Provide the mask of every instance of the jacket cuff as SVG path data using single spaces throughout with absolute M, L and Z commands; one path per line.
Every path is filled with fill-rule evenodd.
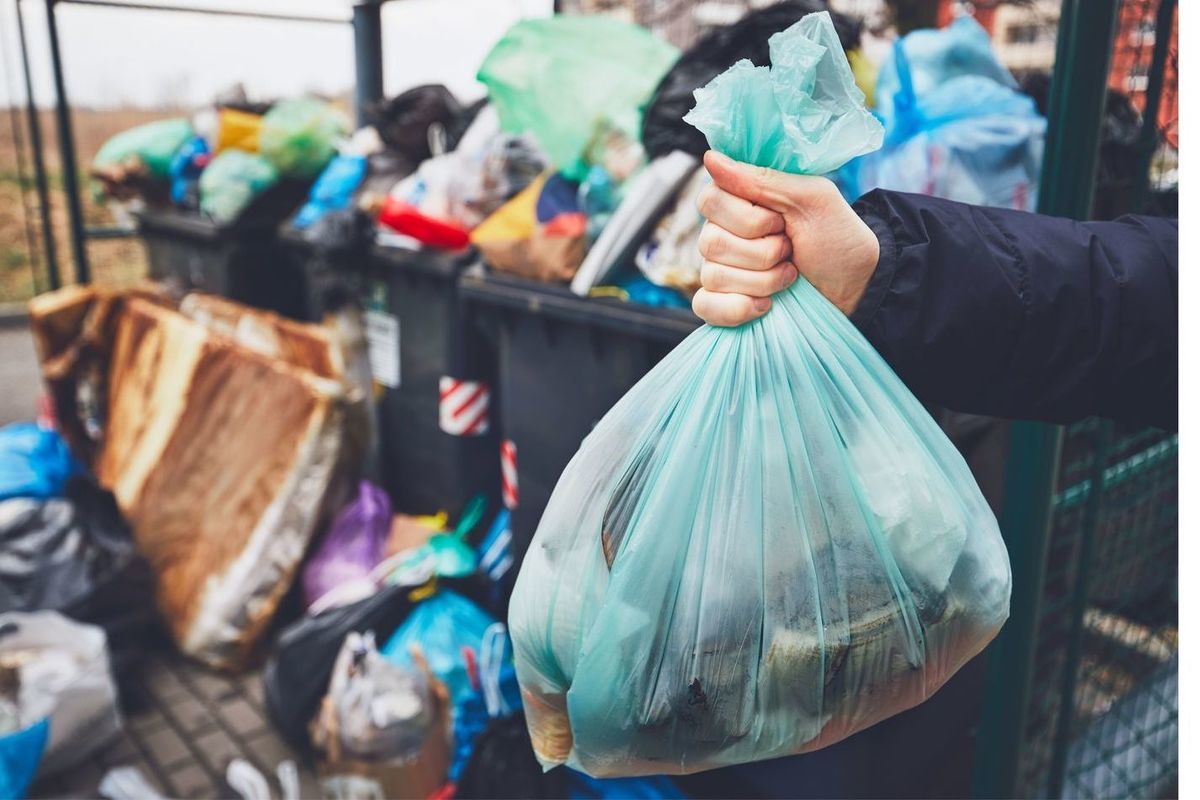
M 882 305 L 891 287 L 899 256 L 899 249 L 895 234 L 887 221 L 874 210 L 871 205 L 861 200 L 854 205 L 854 209 L 879 240 L 879 261 L 859 303 L 850 317 L 851 322 L 862 331 L 866 330 Z

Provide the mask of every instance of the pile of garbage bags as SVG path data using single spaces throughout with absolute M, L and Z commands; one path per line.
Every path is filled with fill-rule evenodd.
M 271 202 L 272 191 L 286 207 L 297 186 L 307 186 L 335 154 L 335 143 L 346 134 L 349 125 L 343 113 L 330 103 L 311 97 L 288 98 L 262 108 L 242 102 L 221 103 L 192 117 L 156 121 L 121 132 L 104 143 L 93 160 L 90 173 L 100 199 L 175 207 L 197 211 L 221 225 L 239 222 Z

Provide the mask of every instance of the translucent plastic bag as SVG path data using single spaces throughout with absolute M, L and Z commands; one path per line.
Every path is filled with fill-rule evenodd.
M 418 668 L 404 669 L 381 657 L 376 649 L 374 633 L 361 634 L 352 631 L 346 637 L 334 668 L 329 694 L 337 723 L 337 734 L 342 749 L 349 756 L 374 760 L 415 758 L 434 726 L 435 716 L 433 694 L 424 674 Z
M 263 117 L 259 135 L 259 152 L 275 166 L 281 174 L 293 177 L 306 178 L 316 176 L 334 155 L 336 140 L 348 132 L 348 121 L 340 111 L 329 104 L 313 98 L 296 98 L 282 101 L 276 105 Z
M 1011 571 L 997 525 L 960 454 L 872 347 L 842 313 L 802 279 L 776 296 L 772 312 L 739 328 L 701 327 L 666 357 L 600 421 L 563 473 L 527 554 L 510 605 L 510 625 L 532 741 L 543 765 L 566 763 L 596 776 L 689 772 L 818 749 L 925 700 L 992 638 L 1007 616 Z M 772 61 L 782 67 L 789 89 L 764 93 L 776 75 L 736 67 L 699 95 L 692 117 L 733 158 L 776 164 L 780 157 L 763 149 L 758 136 L 794 149 L 786 163 L 825 171 L 879 143 L 880 129 L 865 111 L 826 14 L 813 14 L 771 40 Z
M 619 133 L 625 142 L 638 142 L 642 107 L 648 101 L 657 84 L 679 55 L 676 49 L 639 26 L 607 18 L 580 16 L 558 16 L 521 21 L 512 27 L 487 55 L 478 74 L 497 110 L 504 130 L 515 133 L 531 131 L 554 165 L 571 179 L 582 180 L 587 174 L 587 163 L 581 158 L 598 137 L 608 137 L 608 146 L 618 146 L 610 134 Z
M 305 598 L 311 613 L 355 602 L 374 594 L 377 588 L 373 572 L 382 559 L 392 520 L 392 507 L 386 491 L 368 481 L 361 481 L 357 496 L 338 513 L 316 552 L 304 566 L 303 583 Z
M 124 163 L 133 158 L 139 159 L 151 177 L 165 180 L 169 175 L 171 162 L 177 151 L 194 135 L 191 123 L 184 118 L 161 120 L 137 126 L 116 134 L 103 144 L 93 160 L 93 168 L 99 169 Z
M 121 719 L 117 709 L 116 688 L 111 670 L 104 631 L 95 626 L 76 623 L 53 611 L 40 611 L 31 613 L 13 612 L 0 615 L 0 664 L 19 669 L 19 705 L 24 722 L 50 717 L 50 734 L 39 767 L 39 775 L 45 776 L 73 767 L 115 737 L 121 728 Z
M 1036 206 L 1047 121 L 1037 112 L 1033 99 L 1016 90 L 1012 76 L 996 59 L 986 32 L 970 17 L 961 17 L 942 31 L 917 31 L 896 42 L 891 57 L 882 67 L 876 93 L 887 133 L 884 148 L 855 162 L 845 171 L 844 191 L 852 197 L 876 187 L 942 197 L 972 204 L 1028 210 Z
M 466 660 L 463 651 L 466 647 L 479 654 L 486 632 L 496 620 L 464 597 L 448 590 L 439 590 L 435 595 L 418 603 L 406 621 L 387 642 L 381 651 L 385 658 L 403 666 L 412 665 L 411 649 L 416 646 L 424 656 L 433 675 L 447 685 L 452 705 L 457 707 L 473 694 Z
M 227 150 L 215 156 L 199 177 L 200 210 L 222 224 L 233 222 L 255 197 L 278 181 L 279 173 L 271 163 L 261 156 L 237 150 Z

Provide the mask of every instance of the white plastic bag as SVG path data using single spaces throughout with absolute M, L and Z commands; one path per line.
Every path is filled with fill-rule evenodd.
M 50 716 L 50 736 L 38 774 L 44 776 L 73 766 L 104 745 L 119 732 L 121 725 L 116 699 L 116 690 L 110 667 L 105 634 L 99 627 L 72 622 L 57 612 L 44 611 L 31 613 L 13 612 L 0 615 L 0 662 L 17 667 L 20 674 L 19 704 L 23 718 L 29 721 Z

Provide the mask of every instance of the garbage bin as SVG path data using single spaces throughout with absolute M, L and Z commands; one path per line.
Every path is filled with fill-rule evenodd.
M 276 228 L 284 217 L 293 212 L 307 193 L 308 183 L 288 180 L 275 185 L 256 198 L 237 221 L 231 224 L 219 224 L 197 212 L 171 208 L 148 208 L 136 213 L 138 231 L 146 249 L 150 277 L 177 284 L 181 289 L 197 289 L 296 318 L 303 318 L 305 306 L 304 287 L 299 263 L 288 258 L 276 235 Z
M 515 493 L 512 526 L 516 557 L 524 554 L 560 474 L 594 425 L 633 385 L 701 323 L 690 311 L 651 307 L 605 299 L 580 298 L 564 288 L 499 274 L 473 271 L 463 276 L 460 290 L 474 317 L 496 345 L 501 427 L 509 469 L 515 465 Z
M 286 264 L 283 268 L 295 283 L 288 300 L 294 307 L 293 317 L 307 322 L 320 322 L 326 314 L 339 308 L 349 302 L 356 302 L 361 297 L 369 258 L 369 248 L 366 242 L 344 249 L 332 250 L 313 243 L 304 232 L 293 227 L 289 221 L 278 229 L 279 246 Z
M 500 473 L 494 410 L 494 357 L 479 330 L 467 324 L 459 301 L 458 278 L 473 256 L 375 244 L 369 249 L 364 304 L 372 373 L 375 378 L 383 481 L 398 511 L 422 515 L 446 509 L 454 519 L 473 496 L 484 493 L 493 507 L 498 502 Z

